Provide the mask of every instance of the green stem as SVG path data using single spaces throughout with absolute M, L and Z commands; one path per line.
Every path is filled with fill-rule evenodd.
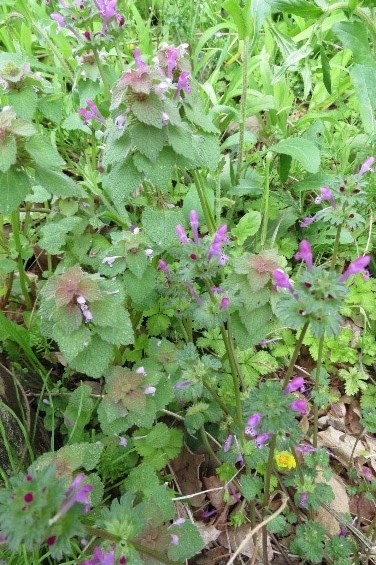
M 273 466 L 274 454 L 276 446 L 276 435 L 274 434 L 271 439 L 267 464 L 265 476 L 264 481 L 264 487 L 263 506 L 264 512 L 267 507 L 269 502 L 270 490 L 271 478 L 273 470 Z M 267 539 L 268 535 L 266 527 L 264 525 L 262 532 L 262 537 L 263 557 L 264 565 L 269 565 L 268 555 L 267 548 Z
M 12 229 L 15 245 L 17 252 L 17 263 L 19 275 L 20 287 L 25 300 L 25 303 L 28 309 L 32 309 L 32 304 L 27 287 L 28 287 L 28 279 L 24 269 L 24 265 L 22 259 L 21 252 L 22 254 L 22 246 L 20 236 L 19 215 L 17 210 L 12 212 L 11 219 Z
M 314 389 L 316 394 L 320 393 L 319 392 L 320 384 L 320 376 L 322 361 L 322 355 L 325 337 L 325 331 L 320 338 L 318 349 L 318 355 L 316 369 L 315 374 L 315 378 Z M 318 405 L 315 401 L 314 406 L 314 417 L 313 440 L 313 447 L 317 449 L 318 429 Z
M 336 235 L 334 243 L 333 252 L 330 266 L 330 270 L 333 271 L 335 267 L 339 248 L 340 238 L 342 227 L 342 223 L 341 225 L 337 227 Z
M 283 384 L 283 388 L 285 388 L 291 378 L 297 358 L 299 354 L 305 335 L 309 325 L 309 322 L 306 322 L 302 329 L 299 337 L 296 343 L 293 354 L 290 360 L 289 366 L 288 366 Z
M 218 404 L 222 410 L 226 415 L 230 415 L 230 413 L 226 405 L 222 400 L 217 393 L 207 381 L 203 379 L 203 384 L 204 386 L 208 391 L 212 397 Z
M 203 443 L 208 453 L 213 459 L 217 463 L 220 465 L 222 463 L 220 459 L 218 458 L 211 445 L 208 439 L 205 431 L 204 426 L 201 426 L 200 431 L 200 435 Z
M 209 232 L 214 233 L 216 226 L 214 217 L 210 208 L 210 206 L 206 196 L 205 191 L 202 180 L 201 174 L 197 171 L 193 171 L 193 176 L 195 184 L 199 198 L 201 206 L 202 207 L 205 219 Z
M 244 441 L 242 409 L 240 389 L 240 381 L 237 368 L 234 354 L 233 349 L 233 345 L 229 338 L 228 334 L 224 325 L 221 325 L 221 329 L 220 327 L 222 338 L 224 343 L 230 366 L 233 381 L 233 385 L 235 398 L 235 402 L 236 408 L 235 407 L 236 421 L 239 428 L 241 446 Z
M 269 214 L 269 205 L 270 183 L 270 164 L 273 157 L 272 153 L 268 152 L 265 163 L 265 186 L 263 198 L 264 202 L 263 219 L 262 223 L 261 240 L 261 250 L 263 250 L 266 242 L 267 230 Z
M 242 90 L 240 102 L 239 138 L 239 141 L 237 163 L 235 178 L 235 186 L 238 185 L 241 177 L 244 155 L 244 139 L 246 115 L 247 94 L 248 88 L 248 68 L 249 46 L 249 39 L 247 36 L 243 41 L 242 66 Z
M 103 66 L 98 53 L 98 50 L 93 46 L 92 50 L 93 52 L 97 67 L 102 80 L 104 91 L 105 96 L 106 98 L 110 96 L 110 86 L 108 83 L 107 77 L 106 77 Z

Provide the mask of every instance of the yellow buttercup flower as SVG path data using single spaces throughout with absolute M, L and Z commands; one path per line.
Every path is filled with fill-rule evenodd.
M 296 462 L 294 456 L 290 453 L 286 451 L 276 452 L 274 459 L 278 469 L 283 470 L 290 470 L 295 468 L 296 466 Z

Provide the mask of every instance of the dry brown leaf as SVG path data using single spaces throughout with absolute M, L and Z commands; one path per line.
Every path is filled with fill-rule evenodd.
M 368 435 L 364 438 L 366 444 L 368 453 L 366 453 L 365 457 L 372 467 L 375 472 L 376 472 L 376 438 L 375 438 Z
M 222 532 L 217 541 L 226 548 L 230 550 L 231 552 L 235 552 L 246 536 L 249 532 L 251 528 L 249 525 L 243 525 L 236 528 L 228 528 L 226 531 Z M 254 557 L 255 547 L 252 538 L 249 540 L 249 544 L 242 549 L 241 554 L 242 554 L 250 558 Z M 271 560 L 273 556 L 273 551 L 270 543 L 270 539 L 268 538 L 267 552 L 269 560 Z M 256 560 L 255 564 L 262 563 L 261 557 Z M 259 535 L 262 536 L 261 532 Z
M 176 475 L 179 486 L 183 495 L 189 495 L 202 492 L 202 485 L 199 476 L 199 468 L 205 459 L 205 455 L 196 455 L 189 450 L 187 446 L 184 446 L 178 457 L 172 461 L 170 465 Z M 205 494 L 198 494 L 198 495 L 189 499 L 189 503 L 194 507 L 201 507 L 205 499 Z
M 195 556 L 194 561 L 190 561 L 191 565 L 215 565 L 219 562 L 224 562 L 224 558 L 229 556 L 229 552 L 223 547 L 218 546 L 211 549 L 198 556 Z
M 372 521 L 376 514 L 376 508 L 375 503 L 369 500 L 365 497 L 365 493 L 361 493 L 351 498 L 350 503 L 350 507 L 351 513 L 357 516 L 360 520 L 361 525 L 368 524 Z M 359 525 L 356 526 L 359 527 Z
M 217 529 L 214 525 L 210 524 L 207 524 L 203 522 L 195 522 L 195 524 L 199 532 L 201 537 L 205 543 L 205 547 L 211 543 L 217 540 L 219 536 L 221 533 L 221 531 Z
M 202 481 L 204 486 L 205 490 L 216 489 L 221 489 L 219 490 L 215 490 L 211 492 L 207 492 L 206 494 L 212 506 L 218 510 L 222 510 L 226 504 L 224 501 L 224 483 L 220 480 L 218 476 L 214 475 L 209 477 L 203 477 Z
M 362 431 L 362 427 L 360 423 L 360 419 L 361 415 L 358 400 L 353 399 L 348 407 L 345 419 L 346 425 L 350 432 L 358 436 Z
M 350 461 L 353 452 L 353 457 L 357 457 L 363 454 L 364 448 L 361 442 L 356 443 L 356 438 L 345 434 L 338 430 L 330 426 L 326 430 L 318 432 L 318 443 L 319 447 L 325 447 L 329 448 L 335 457 L 346 467 L 347 467 Z
M 329 506 L 335 511 L 340 514 L 342 513 L 346 513 L 350 514 L 349 500 L 344 482 L 337 475 L 333 475 L 329 481 L 324 480 L 320 473 L 318 476 L 318 482 L 324 482 L 329 485 L 332 489 L 335 497 L 333 501 L 330 502 Z M 327 534 L 332 535 L 338 534 L 340 529 L 340 524 L 332 514 L 321 506 L 316 515 L 316 520 L 324 527 Z

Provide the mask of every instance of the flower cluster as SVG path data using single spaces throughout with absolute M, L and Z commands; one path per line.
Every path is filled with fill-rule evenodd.
M 301 228 L 306 228 L 315 222 L 321 220 L 325 221 L 333 225 L 342 225 L 347 227 L 350 231 L 358 225 L 365 222 L 361 215 L 367 196 L 363 189 L 367 183 L 363 178 L 366 173 L 371 172 L 376 158 L 372 156 L 366 159 L 357 173 L 343 180 L 339 186 L 337 185 L 332 188 L 326 186 L 320 187 L 319 193 L 314 200 L 314 204 L 318 205 L 327 202 L 331 205 L 322 209 L 317 212 L 312 216 L 308 216 L 303 219 L 300 224 Z M 359 210 L 360 214 L 355 211 Z
M 309 321 L 311 326 L 311 332 L 318 337 L 324 331 L 329 335 L 336 335 L 339 330 L 341 301 L 346 295 L 348 291 L 344 283 L 349 277 L 361 272 L 366 279 L 370 276 L 366 268 L 370 260 L 369 256 L 361 257 L 351 262 L 343 274 L 339 277 L 335 272 L 318 267 L 314 267 L 311 247 L 307 239 L 300 242 L 299 250 L 295 255 L 295 260 L 302 260 L 306 265 L 307 269 L 303 271 L 295 286 L 282 269 L 277 269 L 273 272 L 274 284 L 275 289 L 285 289 L 289 292 L 283 294 L 277 306 L 280 315 L 284 317 L 288 325 L 295 329 L 299 329 L 305 322 Z
M 81 563 L 81 565 L 124 565 L 127 563 L 127 559 L 123 554 L 115 561 L 115 550 L 111 549 L 105 552 L 97 545 L 94 550 L 91 558 Z
M 90 121 L 95 120 L 99 121 L 100 123 L 105 124 L 105 119 L 100 112 L 98 108 L 95 104 L 90 98 L 86 100 L 87 108 L 80 107 L 78 111 L 84 119 L 84 124 L 87 125 Z
M 247 424 L 244 431 L 245 436 L 249 437 L 254 438 L 254 441 L 257 448 L 262 448 L 266 442 L 270 439 L 270 434 L 264 433 L 258 434 L 257 427 L 260 423 L 263 416 L 260 412 L 256 412 L 250 416 L 247 420 Z
M 71 2 L 68 0 L 61 0 L 59 3 L 60 11 L 50 13 L 51 19 L 57 23 L 59 32 L 64 28 L 68 29 L 77 39 L 81 39 L 76 28 L 81 25 L 87 25 L 89 18 L 100 19 L 102 26 L 99 35 L 103 36 L 108 33 L 112 23 L 116 23 L 120 27 L 124 25 L 125 19 L 117 10 L 117 0 L 96 0 L 92 3 L 84 0 L 75 0 Z M 91 33 L 86 29 L 83 34 L 86 39 L 91 40 Z

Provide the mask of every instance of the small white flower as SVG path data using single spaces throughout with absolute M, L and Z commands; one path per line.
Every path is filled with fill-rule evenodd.
M 105 264 L 111 267 L 112 267 L 116 259 L 121 258 L 121 256 L 107 256 L 109 257 L 105 257 L 102 261 L 102 264 Z

